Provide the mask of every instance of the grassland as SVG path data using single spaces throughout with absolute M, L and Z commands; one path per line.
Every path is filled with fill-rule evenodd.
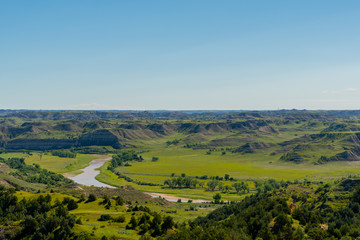
M 33 121 L 30 125 L 23 119 L 15 121 L 14 125 L 21 125 L 8 129 L 13 134 L 22 133 L 13 138 L 11 134 L 7 135 L 9 143 L 15 139 L 24 139 L 28 142 L 23 146 L 31 146 L 32 139 L 63 139 L 72 138 L 76 144 L 82 139 L 84 145 L 72 145 L 71 151 L 78 152 L 76 158 L 62 158 L 50 155 L 51 149 L 45 152 L 12 149 L 19 152 L 7 153 L 2 149 L 1 158 L 24 157 L 27 164 L 38 164 L 43 168 L 61 174 L 79 174 L 93 159 L 102 157 L 100 154 L 117 154 L 122 151 L 132 150 L 143 157 L 143 161 L 130 161 L 112 170 L 108 169 L 110 162 L 105 163 L 100 169 L 100 174 L 95 178 L 100 181 L 120 188 L 128 184 L 139 191 L 162 193 L 178 197 L 211 201 L 216 193 L 220 193 L 223 200 L 238 201 L 257 192 L 257 184 L 262 183 L 269 179 L 300 182 L 306 184 L 305 179 L 317 182 L 331 182 L 350 175 L 360 175 L 360 122 L 356 120 L 325 120 L 321 119 L 309 120 L 286 119 L 281 117 L 265 119 L 192 119 L 183 120 L 175 119 L 163 120 L 153 119 L 130 121 L 115 120 L 75 121 L 52 120 L 48 121 Z M 161 199 L 152 199 L 136 190 L 127 200 L 132 201 L 123 206 L 116 206 L 114 199 L 110 208 L 106 210 L 100 199 L 90 203 L 80 202 L 78 208 L 70 212 L 83 222 L 75 226 L 75 233 L 85 232 L 98 239 L 103 236 L 125 239 L 138 239 L 139 235 L 133 230 L 124 228 L 133 215 L 138 217 L 141 213 L 128 211 L 130 206 L 139 205 L 147 206 L 153 211 L 172 216 L 176 222 L 181 222 L 205 215 L 220 205 L 205 203 L 168 203 Z M 111 197 L 116 195 L 111 189 L 90 188 L 71 184 L 51 189 L 58 193 L 50 193 L 54 201 L 70 196 L 77 201 L 80 193 L 88 195 L 91 189 L 101 198 L 103 191 L 109 191 Z M 28 183 L 12 176 L 5 164 L 0 166 L 0 184 L 9 182 L 33 191 L 51 191 L 45 185 Z M 174 176 L 184 175 L 203 183 L 195 188 L 169 188 L 164 185 L 164 181 Z M 224 177 L 227 173 L 233 180 L 218 180 L 225 186 L 230 187 L 227 191 L 217 188 L 213 191 L 208 190 L 207 184 L 211 179 Z M 126 220 L 122 223 L 110 221 L 97 221 L 102 214 L 108 214 L 114 217 L 124 216 Z M 245 191 L 236 192 L 233 184 L 242 182 L 249 185 L 249 192 Z M 39 195 L 19 191 L 16 196 L 31 198 Z M 285 156 L 289 153 L 295 154 L 298 159 Z M 115 174 L 125 176 L 133 181 L 127 181 Z M 100 151 L 95 154 L 80 154 L 87 151 L 92 152 Z M 146 197 L 145 201 L 138 201 L 139 196 Z M 317 183 L 313 185 L 321 186 L 326 184 Z M 205 175 L 209 178 L 201 179 Z
M 166 179 L 170 178 L 172 173 L 179 175 L 183 173 L 192 177 L 207 175 L 208 176 L 223 176 L 227 174 L 239 181 L 247 181 L 250 185 L 251 193 L 255 191 L 252 181 L 257 180 L 272 179 L 290 181 L 305 179 L 309 179 L 317 181 L 329 181 L 346 176 L 360 174 L 360 161 L 335 161 L 324 164 L 314 164 L 322 156 L 331 156 L 342 152 L 346 143 L 341 139 L 337 141 L 322 139 L 304 145 L 300 152 L 306 160 L 299 164 L 280 160 L 281 154 L 300 144 L 296 142 L 289 146 L 282 147 L 276 144 L 296 139 L 321 132 L 326 126 L 322 124 L 315 127 L 308 127 L 308 122 L 292 124 L 278 127 L 274 126 L 280 133 L 275 135 L 268 134 L 264 135 L 257 134 L 253 136 L 252 142 L 262 142 L 275 144 L 273 147 L 256 150 L 250 154 L 226 152 L 226 146 L 204 148 L 200 149 L 186 148 L 181 144 L 168 146 L 167 142 L 177 139 L 183 139 L 187 136 L 178 133 L 167 137 L 148 140 L 138 140 L 131 143 L 136 147 L 132 150 L 139 151 L 145 160 L 141 162 L 131 162 L 131 166 L 117 168 L 118 172 L 136 181 L 162 185 Z M 107 163 L 101 169 L 101 174 L 97 176 L 97 180 L 116 186 L 129 184 L 142 191 L 164 193 L 186 198 L 212 200 L 213 192 L 208 191 L 204 188 L 192 189 L 171 189 L 160 186 L 150 186 L 131 183 L 119 178 L 107 169 Z M 215 141 L 225 139 L 236 139 L 241 144 L 244 138 L 244 134 L 228 133 L 205 135 L 206 140 L 199 143 L 206 146 Z M 241 200 L 245 195 L 239 196 L 234 190 L 229 193 L 222 193 L 223 198 L 227 200 Z M 231 186 L 232 182 L 223 180 L 223 184 Z M 154 156 L 158 157 L 159 161 L 151 161 Z M 208 149 L 215 149 L 208 155 Z
M 100 168 L 101 172 L 96 178 L 100 181 L 115 186 L 130 185 L 141 191 L 163 193 L 185 198 L 211 200 L 214 194 L 219 191 L 208 191 L 205 186 L 209 180 L 198 180 L 205 185 L 195 189 L 167 188 L 162 185 L 173 173 L 177 176 L 184 174 L 193 178 L 206 175 L 223 177 L 226 173 L 239 182 L 244 181 L 249 184 L 251 194 L 255 192 L 255 186 L 253 181 L 271 179 L 290 181 L 308 179 L 319 181 L 329 181 L 349 175 L 356 175 L 360 173 L 359 169 L 360 161 L 331 161 L 319 164 L 319 159 L 324 157 L 329 159 L 350 150 L 358 144 L 350 139 L 359 133 L 360 125 L 357 120 L 332 119 L 328 120 L 314 118 L 309 120 L 299 120 L 293 116 L 286 120 L 283 116 L 256 119 L 257 115 L 250 120 L 244 119 L 227 120 L 215 119 L 191 119 L 181 120 L 174 118 L 163 120 L 152 119 L 144 120 L 125 121 L 112 119 L 104 121 L 99 120 L 88 122 L 59 121 L 55 120 L 41 122 L 31 126 L 38 131 L 45 129 L 40 137 L 62 138 L 68 135 L 80 136 L 83 132 L 92 133 L 99 131 L 104 135 L 100 135 L 102 139 L 119 139 L 119 143 L 127 150 L 134 150 L 145 159 L 141 162 L 131 162 L 129 166 L 118 167 L 115 171 L 135 181 L 131 182 L 126 181 L 107 169 L 108 163 Z M 19 156 L 25 157 L 27 163 L 37 163 L 42 167 L 61 174 L 65 173 L 78 174 L 93 159 L 99 155 L 92 155 L 78 154 L 75 159 L 55 157 L 41 152 L 32 152 L 31 154 L 17 153 L 1 154 L 0 157 Z M 224 200 L 239 200 L 248 194 L 236 194 L 235 189 L 221 193 Z M 281 160 L 282 156 L 287 153 L 296 153 L 301 157 L 301 161 Z M 230 187 L 236 181 L 220 181 Z M 24 138 L 32 138 L 33 134 L 26 132 Z M 98 135 L 93 134 L 91 139 L 95 139 Z M 95 146 L 104 150 L 105 146 Z M 157 157 L 158 161 L 153 161 L 152 157 Z M 19 120 L 22 125 L 27 123 Z
M 77 154 L 76 158 L 62 158 L 57 156 L 53 156 L 49 153 L 37 152 L 32 152 L 30 153 L 4 153 L 0 154 L 0 157 L 5 158 L 14 158 L 12 157 L 25 158 L 26 164 L 31 164 L 35 163 L 40 165 L 40 167 L 60 174 L 67 173 L 74 175 L 81 173 L 81 169 L 85 168 L 93 160 L 102 156 L 94 154 Z

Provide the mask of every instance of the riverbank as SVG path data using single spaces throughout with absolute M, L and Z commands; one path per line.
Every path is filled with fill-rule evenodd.
M 200 203 L 208 203 L 211 201 L 199 199 L 192 199 L 179 197 L 173 196 L 167 194 L 159 193 L 148 192 L 144 192 L 144 193 L 149 195 L 154 198 L 159 197 L 160 197 L 170 202 L 179 202 L 177 201 L 181 200 L 181 202 L 185 202 Z

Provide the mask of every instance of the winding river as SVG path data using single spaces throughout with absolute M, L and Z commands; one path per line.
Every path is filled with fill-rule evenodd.
M 83 169 L 80 170 L 84 171 L 82 173 L 75 176 L 70 176 L 67 178 L 71 179 L 77 183 L 88 186 L 105 187 L 112 188 L 116 188 L 112 186 L 98 181 L 94 178 L 99 174 L 100 170 L 94 170 L 100 167 L 107 161 L 111 159 L 111 157 L 105 156 L 101 157 L 103 158 L 96 159 L 92 161 L 91 161 L 89 166 Z
M 107 156 L 102 156 L 102 157 L 91 161 L 88 167 L 81 169 L 82 173 L 75 176 L 67 176 L 65 173 L 64 175 L 75 182 L 86 186 L 104 187 L 111 188 L 116 188 L 112 186 L 101 182 L 97 180 L 96 179 L 95 177 L 99 174 L 100 170 L 94 170 L 100 168 L 103 164 L 111 159 L 111 157 Z M 186 202 L 190 200 L 194 203 L 201 203 L 210 202 L 206 200 L 196 199 L 190 199 L 178 197 L 173 196 L 161 193 L 153 193 L 145 192 L 145 194 L 147 194 L 154 198 L 156 198 L 160 197 L 166 200 L 171 202 L 175 202 L 179 200 L 180 198 L 182 202 Z

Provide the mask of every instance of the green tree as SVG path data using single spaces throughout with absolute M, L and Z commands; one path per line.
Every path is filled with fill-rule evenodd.
M 138 224 L 136 218 L 133 216 L 132 216 L 127 226 L 125 227 L 128 229 L 136 229 L 136 228 Z
M 88 198 L 87 202 L 92 202 L 96 200 L 97 199 L 95 195 L 94 194 L 90 194 Z
M 166 216 L 164 219 L 163 224 L 162 222 L 161 229 L 164 234 L 167 230 L 168 229 L 172 228 L 174 226 L 174 222 L 172 217 L 170 216 Z
M 221 197 L 222 196 L 218 193 L 216 193 L 213 197 L 215 204 L 216 204 L 220 203 Z
M 220 182 L 216 180 L 212 180 L 208 182 L 207 183 L 208 188 L 210 191 L 214 191 L 217 186 L 218 186 L 219 183 Z

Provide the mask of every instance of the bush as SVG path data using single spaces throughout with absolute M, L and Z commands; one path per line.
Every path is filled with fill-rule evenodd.
M 108 214 L 102 214 L 98 220 L 99 221 L 108 221 L 112 219 L 110 215 Z
M 78 205 L 76 201 L 72 199 L 71 198 L 68 202 L 67 207 L 69 211 L 72 210 L 79 208 L 78 207 Z
M 92 202 L 96 200 L 97 199 L 95 195 L 94 194 L 90 194 L 87 201 L 85 202 L 89 203 L 87 202 Z
M 112 220 L 115 222 L 121 223 L 125 222 L 125 217 L 123 216 L 119 216 L 115 218 Z

